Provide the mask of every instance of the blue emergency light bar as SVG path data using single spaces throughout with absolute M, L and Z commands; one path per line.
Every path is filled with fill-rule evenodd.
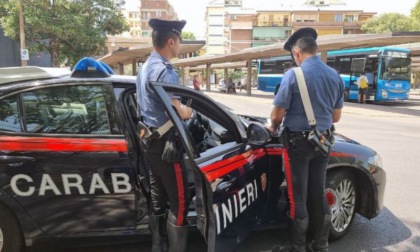
M 114 74 L 113 70 L 106 64 L 103 62 L 101 62 L 89 57 L 85 57 L 78 62 L 73 69 L 73 71 L 71 75 L 71 77 L 75 77 L 92 78 L 109 77 L 113 74 Z
M 108 73 L 112 75 L 115 74 L 111 67 L 105 63 L 101 61 L 97 61 L 108 71 Z

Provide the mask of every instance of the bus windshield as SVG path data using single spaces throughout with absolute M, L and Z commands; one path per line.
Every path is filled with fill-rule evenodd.
M 384 61 L 381 77 L 381 79 L 394 80 L 405 80 L 410 81 L 411 75 L 410 76 L 411 70 L 411 59 L 407 58 L 386 58 Z

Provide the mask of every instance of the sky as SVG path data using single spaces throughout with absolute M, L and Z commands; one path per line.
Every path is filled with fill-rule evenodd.
M 169 0 L 174 9 L 177 13 L 180 20 L 184 19 L 188 22 L 182 31 L 193 32 L 195 35 L 196 39 L 204 39 L 205 29 L 205 21 L 204 19 L 206 10 L 206 6 L 211 0 Z M 349 6 L 355 9 L 372 12 L 377 12 L 378 14 L 394 12 L 409 15 L 411 10 L 419 0 L 401 0 L 397 2 L 388 0 L 341 0 Z M 279 0 L 242 0 L 245 7 L 257 7 L 258 5 L 262 5 L 266 6 L 275 3 L 279 2 Z M 131 9 L 139 6 L 140 0 L 126 0 L 126 7 Z M 283 2 L 304 2 L 304 0 L 286 0 Z

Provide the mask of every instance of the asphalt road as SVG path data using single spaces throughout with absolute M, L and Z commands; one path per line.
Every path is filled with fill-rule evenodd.
M 420 142 L 420 95 L 411 97 L 409 101 L 404 102 L 380 104 L 367 104 L 345 103 L 341 121 L 335 125 L 338 132 L 376 150 L 382 157 L 384 167 L 387 173 L 387 184 L 385 193 L 384 210 L 375 218 L 370 220 L 357 216 L 348 234 L 340 240 L 330 244 L 330 251 L 350 252 L 359 251 L 420 251 L 420 215 L 419 188 L 420 174 L 419 170 Z M 230 107 L 237 113 L 262 116 L 268 117 L 272 107 L 272 101 L 273 95 L 252 90 L 254 95 L 250 96 L 243 94 L 222 94 L 216 91 L 206 93 L 214 99 Z M 238 252 L 269 251 L 274 244 L 286 240 L 287 234 L 286 230 L 272 230 L 268 231 L 257 231 L 243 244 L 239 247 Z M 75 252 L 112 252 L 150 251 L 150 243 L 137 243 L 135 244 L 64 250 Z M 189 252 L 206 251 L 206 243 L 198 236 L 190 237 L 189 246 Z

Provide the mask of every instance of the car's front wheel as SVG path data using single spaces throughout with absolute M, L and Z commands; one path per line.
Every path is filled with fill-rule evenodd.
M 22 233 L 20 229 L 20 226 L 17 221 L 14 215 L 6 208 L 0 205 L 0 252 L 20 252 L 24 250 L 24 246 Z
M 326 186 L 326 195 L 327 201 L 331 209 L 332 217 L 332 225 L 330 231 L 330 240 L 336 240 L 342 238 L 348 231 L 353 221 L 355 215 L 356 203 L 356 184 L 354 176 L 350 171 L 346 170 L 339 170 L 337 171 L 329 172 L 327 175 Z

